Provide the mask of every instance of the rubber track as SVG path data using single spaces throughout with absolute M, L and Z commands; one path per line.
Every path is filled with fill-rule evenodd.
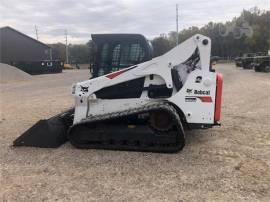
M 78 148 L 85 149 L 105 149 L 120 150 L 141 151 L 158 152 L 167 153 L 171 153 L 179 151 L 184 147 L 185 143 L 185 136 L 182 124 L 179 116 L 177 112 L 173 106 L 167 103 L 159 102 L 150 103 L 142 107 L 123 111 L 114 113 L 110 113 L 94 116 L 90 116 L 78 123 L 73 125 L 69 130 L 68 137 L 72 145 Z M 84 126 L 89 125 L 87 126 L 97 123 L 101 123 L 107 120 L 118 118 L 128 117 L 129 115 L 133 115 L 155 111 L 156 110 L 163 110 L 169 113 L 172 118 L 175 125 L 176 132 L 175 130 L 174 133 L 175 134 L 171 139 L 174 141 L 169 143 L 163 143 L 160 141 L 155 141 L 145 144 L 143 139 L 140 139 L 135 142 L 140 142 L 140 144 L 135 144 L 128 139 L 125 141 L 119 141 L 111 136 L 107 138 L 113 141 L 105 141 L 100 144 L 100 142 L 97 144 L 91 142 L 91 144 L 81 144 L 77 142 L 76 136 L 80 131 L 84 130 Z M 91 132 L 95 132 L 93 130 L 89 132 L 89 137 L 91 136 Z

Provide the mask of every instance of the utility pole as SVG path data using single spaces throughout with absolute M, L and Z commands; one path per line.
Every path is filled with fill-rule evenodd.
M 66 64 L 70 63 L 69 62 L 68 55 L 68 48 L 67 35 L 67 30 L 65 30 L 65 35 L 66 49 Z
M 177 46 L 179 42 L 178 39 L 178 4 L 176 4 L 176 46 Z
M 36 25 L 35 26 L 36 39 L 39 40 L 38 37 L 38 29 Z
M 49 53 L 50 51 L 50 59 L 52 62 L 52 49 L 51 47 Z

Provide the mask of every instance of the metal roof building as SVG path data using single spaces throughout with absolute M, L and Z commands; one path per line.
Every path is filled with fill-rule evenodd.
M 49 60 L 50 58 L 50 47 L 47 45 L 22 33 L 12 28 L 7 26 L 8 27 L 4 27 L 0 28 L 0 62 L 9 64 L 11 63 L 21 61 L 19 62 L 26 61 L 34 61 Z

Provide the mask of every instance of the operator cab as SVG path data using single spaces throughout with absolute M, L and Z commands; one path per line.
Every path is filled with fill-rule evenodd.
M 152 59 L 153 55 L 153 50 L 152 46 L 148 40 L 142 35 L 138 34 L 91 34 L 95 47 L 95 51 L 93 61 L 91 65 L 91 69 L 92 77 L 94 78 L 135 65 Z

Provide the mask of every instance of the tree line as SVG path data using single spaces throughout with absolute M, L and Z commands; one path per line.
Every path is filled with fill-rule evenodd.
M 86 44 L 70 44 L 68 45 L 69 63 L 76 64 L 80 64 L 89 63 L 90 61 L 90 51 L 91 51 L 89 46 L 88 43 Z M 66 59 L 66 45 L 62 43 L 57 43 L 55 44 L 49 44 L 52 50 L 52 59 L 59 59 L 65 61 Z
M 151 40 L 154 51 L 154 56 L 159 56 L 176 46 L 176 42 L 177 36 L 180 43 L 195 34 L 202 34 L 211 38 L 212 42 L 212 56 L 219 56 L 224 58 L 240 56 L 244 53 L 255 52 L 267 52 L 270 48 L 270 11 L 261 10 L 256 7 L 249 10 L 243 10 L 240 16 L 234 18 L 230 21 L 223 23 L 218 23 L 210 22 L 206 25 L 200 28 L 195 26 L 183 30 L 176 34 L 176 32 L 172 31 L 167 34 L 163 34 Z M 68 45 L 69 52 L 69 60 L 73 63 L 89 63 L 93 50 L 92 40 L 85 44 Z M 58 59 L 65 60 L 65 45 L 61 43 L 51 44 L 53 59 Z
M 184 41 L 193 35 L 198 33 L 210 37 L 212 42 L 212 56 L 219 56 L 224 58 L 240 56 L 244 53 L 255 52 L 267 52 L 270 48 L 270 11 L 262 11 L 256 7 L 249 10 L 243 10 L 240 16 L 236 17 L 232 20 L 225 23 L 218 23 L 210 22 L 206 25 L 200 28 L 194 26 L 183 30 L 178 34 L 178 38 L 180 42 Z M 176 42 L 177 36 L 176 32 L 171 32 L 166 35 L 164 34 L 160 36 L 153 39 L 152 42 L 155 52 L 155 56 L 158 56 L 166 52 L 175 46 Z

